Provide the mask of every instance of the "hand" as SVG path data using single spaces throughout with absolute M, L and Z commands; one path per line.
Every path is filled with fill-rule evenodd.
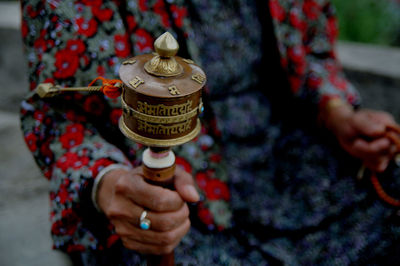
M 131 171 L 120 169 L 113 170 L 106 174 L 99 188 L 98 195 L 98 205 L 115 227 L 116 232 L 120 237 L 125 247 L 146 254 L 154 254 L 158 255 L 171 253 L 190 228 L 189 211 L 188 207 L 185 201 L 190 202 L 198 202 L 199 196 L 193 184 L 193 180 L 192 176 L 177 166 L 175 173 L 175 184 L 176 191 L 171 190 L 149 184 L 144 180 L 142 168 L 138 167 Z M 139 226 L 139 218 L 145 208 L 147 211 L 147 217 L 151 222 L 151 226 L 149 230 L 142 230 Z
M 362 160 L 365 166 L 373 171 L 382 172 L 386 169 L 390 161 L 397 150 L 394 144 L 385 136 L 387 125 L 397 125 L 391 115 L 385 112 L 364 109 L 355 112 L 349 105 L 341 105 L 326 111 L 323 117 L 326 125 L 336 136 L 341 146 L 351 155 Z

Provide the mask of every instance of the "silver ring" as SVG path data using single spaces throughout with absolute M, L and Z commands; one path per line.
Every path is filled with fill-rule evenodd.
M 140 228 L 143 230 L 149 230 L 150 228 L 151 222 L 150 220 L 146 218 L 147 214 L 147 211 L 145 210 L 141 213 L 140 218 Z

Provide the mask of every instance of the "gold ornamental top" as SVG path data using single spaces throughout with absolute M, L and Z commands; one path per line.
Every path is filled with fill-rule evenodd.
M 169 77 L 176 76 L 182 73 L 183 69 L 181 65 L 175 60 L 175 56 L 179 49 L 179 44 L 175 39 L 169 32 L 165 32 L 165 33 L 158 37 L 154 43 L 155 50 L 157 54 L 151 60 L 146 63 L 144 67 L 146 71 L 150 74 L 163 77 Z

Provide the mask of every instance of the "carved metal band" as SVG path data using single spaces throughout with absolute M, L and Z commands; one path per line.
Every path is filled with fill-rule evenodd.
M 200 131 L 201 127 L 201 124 L 199 119 L 197 119 L 197 123 L 195 128 L 188 134 L 181 137 L 176 138 L 172 139 L 155 139 L 142 136 L 134 132 L 130 129 L 128 128 L 124 122 L 123 117 L 121 117 L 119 121 L 119 126 L 122 133 L 128 138 L 148 146 L 157 147 L 169 147 L 182 144 L 187 142 L 191 140 L 197 136 Z
M 169 124 L 176 123 L 188 120 L 195 116 L 200 112 L 202 104 L 202 102 L 200 102 L 199 106 L 193 109 L 189 112 L 184 114 L 173 116 L 155 116 L 142 113 L 127 105 L 123 98 L 121 96 L 121 100 L 124 113 L 125 113 L 136 118 L 147 122 L 154 123 Z
M 190 120 L 185 121 L 181 123 L 171 124 L 173 125 L 156 124 L 152 124 L 141 120 L 137 120 L 137 130 L 146 133 L 151 134 L 168 136 L 185 133 L 186 132 L 190 130 L 192 121 Z
M 187 102 L 179 104 L 171 105 L 172 106 L 161 104 L 157 104 L 155 105 L 149 104 L 145 102 L 138 101 L 137 104 L 136 108 L 138 112 L 149 115 L 156 116 L 173 116 L 185 114 L 191 111 L 193 102 L 192 100 L 188 100 Z

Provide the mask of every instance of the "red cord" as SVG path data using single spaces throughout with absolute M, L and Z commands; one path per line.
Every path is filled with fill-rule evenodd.
M 371 182 L 376 192 L 381 199 L 385 202 L 391 205 L 396 207 L 400 207 L 400 200 L 394 198 L 387 194 L 384 190 L 379 181 L 375 172 L 371 172 Z M 399 136 L 400 132 L 400 128 L 395 126 L 387 126 L 387 130 L 386 137 L 390 139 L 397 147 L 398 151 L 400 151 L 400 138 Z
M 101 90 L 107 97 L 112 98 L 116 98 L 120 96 L 122 92 L 122 84 L 123 84 L 121 80 L 115 79 L 109 80 L 99 76 L 91 82 L 88 86 L 92 86 L 96 81 L 101 80 L 102 82 L 102 86 Z

